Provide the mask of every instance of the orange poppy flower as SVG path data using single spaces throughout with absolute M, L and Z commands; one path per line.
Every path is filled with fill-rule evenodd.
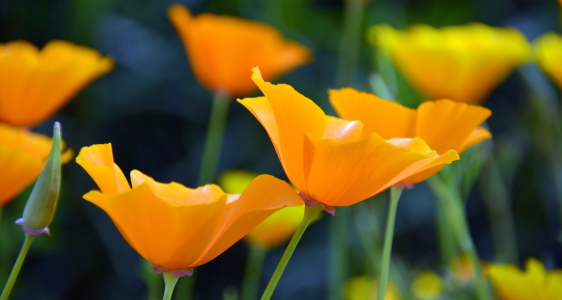
M 42 170 L 51 148 L 52 139 L 44 135 L 31 132 L 23 128 L 14 127 L 0 123 L 0 167 L 2 170 L 0 178 L 0 207 L 4 206 L 37 178 Z M 61 160 L 65 163 L 69 161 L 72 156 L 72 151 L 68 150 L 63 153 Z
M 19 126 L 30 126 L 39 124 L 51 116 L 74 97 L 79 91 L 92 81 L 110 71 L 113 67 L 114 63 L 111 58 L 101 56 L 100 52 L 84 47 L 75 45 L 69 42 L 57 40 L 49 42 L 41 51 L 36 47 L 28 42 L 19 40 L 0 45 L 0 121 Z
M 378 193 L 414 174 L 439 165 L 446 164 L 458 159 L 456 152 L 451 150 L 440 156 L 434 151 L 420 138 L 386 140 L 374 132 L 363 130 L 363 124 L 358 121 L 349 121 L 326 115 L 316 104 L 296 91 L 290 86 L 281 84 L 273 85 L 261 78 L 258 68 L 254 68 L 253 79 L 266 97 L 249 98 L 238 101 L 251 111 L 264 127 L 270 136 L 279 158 L 290 181 L 299 189 L 306 199 L 324 204 L 328 208 L 335 206 L 345 206 L 354 204 Z
M 143 257 L 157 266 L 157 270 L 183 275 L 191 273 L 192 268 L 206 263 L 223 252 L 271 214 L 284 207 L 302 205 L 302 200 L 287 183 L 268 175 L 259 176 L 239 195 L 227 195 L 218 186 L 210 184 L 192 190 L 178 183 L 160 183 L 136 170 L 131 171 L 132 188 L 119 167 L 114 163 L 111 144 L 83 147 L 76 160 L 89 174 L 97 184 L 101 191 L 94 190 L 84 195 L 85 199 L 95 204 L 107 213 L 128 243 Z
M 478 23 L 473 23 L 462 26 L 448 26 L 438 29 L 425 25 L 416 25 L 406 30 L 397 30 L 386 24 L 372 26 L 369 32 L 369 37 L 372 44 L 378 46 L 388 54 L 409 82 L 430 99 L 438 99 L 445 98 L 460 102 L 483 102 L 495 87 L 502 81 L 517 67 L 530 59 L 530 46 L 523 34 L 512 28 L 497 28 Z
M 303 206 L 288 207 L 284 208 L 274 213 L 250 231 L 243 239 L 249 244 L 256 245 L 269 249 L 276 247 L 288 241 L 293 235 L 303 219 L 305 207 Z M 259 174 L 243 170 L 230 170 L 222 173 L 218 180 L 219 185 L 228 193 L 241 193 Z
M 229 16 L 221 16 L 205 13 L 193 16 L 187 8 L 179 4 L 173 4 L 168 11 L 168 16 L 180 35 L 189 58 L 193 72 L 200 83 L 213 93 L 219 93 L 231 96 L 241 96 L 248 95 L 257 89 L 250 79 L 250 69 L 257 65 L 263 70 L 264 78 L 273 79 L 297 67 L 307 63 L 311 56 L 310 51 L 305 47 L 295 42 L 284 41 L 278 30 L 266 24 Z
M 346 88 L 338 90 L 329 90 L 330 101 L 340 117 L 350 120 L 357 120 L 363 123 L 365 132 L 377 132 L 383 139 L 420 137 L 428 144 L 430 148 L 435 150 L 441 155 L 452 149 L 456 150 L 459 154 L 472 145 L 491 137 L 491 133 L 483 127 L 478 127 L 492 114 L 489 109 L 479 106 L 456 102 L 449 100 L 428 101 L 421 104 L 417 110 L 405 107 L 395 102 L 382 99 L 372 94 L 357 91 L 351 88 Z M 417 174 L 404 180 L 404 183 L 413 184 L 424 180 L 439 171 L 443 165 Z

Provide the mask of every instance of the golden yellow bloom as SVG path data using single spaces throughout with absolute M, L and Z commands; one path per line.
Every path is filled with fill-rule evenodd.
M 537 259 L 531 258 L 526 262 L 526 271 L 522 271 L 514 265 L 490 264 L 488 271 L 489 277 L 493 284 L 498 295 L 504 300 L 526 300 L 530 299 L 545 300 L 558 300 L 562 299 L 562 269 L 551 270 L 547 272 L 541 262 Z
M 459 158 L 453 149 L 440 156 L 434 151 L 420 138 L 385 140 L 375 133 L 363 130 L 363 124 L 359 121 L 349 121 L 326 115 L 316 104 L 296 91 L 290 86 L 282 84 L 274 85 L 262 79 L 258 68 L 254 68 L 253 80 L 259 87 L 266 97 L 249 98 L 238 101 L 248 108 L 261 123 L 269 135 L 279 158 L 289 179 L 307 199 L 329 206 L 347 206 L 366 199 L 415 174 L 436 166 L 449 163 Z
M 260 246 L 269 249 L 276 247 L 288 241 L 293 235 L 303 219 L 304 213 L 304 205 L 289 207 L 284 208 L 274 213 L 250 231 L 244 238 L 247 243 Z M 226 193 L 242 193 L 245 188 L 258 176 L 258 174 L 243 170 L 230 170 L 224 172 L 219 176 L 218 183 Z
M 478 127 L 492 114 L 489 109 L 478 106 L 455 102 L 448 100 L 428 101 L 421 104 L 417 110 L 405 107 L 395 102 L 382 99 L 372 94 L 357 91 L 351 88 L 346 88 L 338 90 L 329 90 L 330 101 L 340 117 L 349 120 L 357 120 L 363 122 L 364 132 L 375 132 L 385 139 L 400 138 L 421 138 L 428 144 L 430 148 L 436 150 L 439 155 L 443 155 L 452 148 L 460 154 L 469 147 L 481 141 L 491 137 L 490 132 L 482 127 Z M 440 170 L 445 165 L 441 165 L 424 172 L 419 173 L 402 181 L 411 184 L 417 183 L 426 179 Z
M 447 98 L 459 102 L 483 102 L 493 89 L 511 73 L 515 68 L 529 60 L 530 52 L 530 45 L 524 36 L 514 28 L 494 28 L 477 22 L 463 26 L 450 26 L 437 29 L 424 25 L 416 25 L 404 31 L 397 30 L 385 24 L 372 27 L 369 32 L 369 37 L 372 44 L 377 45 L 387 53 L 411 84 L 431 99 Z
M 426 271 L 417 275 L 412 284 L 411 288 L 411 292 L 415 299 L 428 300 L 436 299 L 440 296 L 442 289 L 441 277 L 437 274 L 431 271 Z
M 256 88 L 249 78 L 251 67 L 259 66 L 263 71 L 264 77 L 271 80 L 291 70 L 308 62 L 311 56 L 310 51 L 305 47 L 297 43 L 285 41 L 278 30 L 268 25 L 253 21 L 227 16 L 221 16 L 205 13 L 193 16 L 187 8 L 179 4 L 173 4 L 168 11 L 168 16 L 180 35 L 190 61 L 192 70 L 200 83 L 213 93 L 220 93 L 232 96 L 244 96 L 254 92 Z
M 52 139 L 46 136 L 28 131 L 27 129 L 15 127 L 0 123 L 0 166 L 2 170 L 0 181 L 0 207 L 5 205 L 38 177 L 44 165 L 49 153 L 52 143 Z M 68 150 L 63 153 L 61 160 L 65 163 L 72 157 L 72 151 Z
M 371 279 L 366 276 L 358 276 L 349 279 L 346 283 L 344 289 L 345 296 L 344 300 L 373 300 L 377 299 L 377 294 L 379 283 L 379 278 Z M 386 290 L 384 300 L 400 300 L 400 295 L 398 289 L 392 281 L 388 281 L 387 289 Z
M 163 270 L 174 272 L 180 272 L 203 264 L 211 260 L 223 252 L 271 214 L 284 207 L 302 205 L 302 200 L 294 190 L 285 182 L 268 175 L 259 176 L 247 187 L 241 195 L 227 195 L 218 186 L 210 184 L 192 190 L 178 183 L 160 183 L 134 169 L 131 173 L 132 188 L 119 167 L 114 163 L 111 144 L 87 146 L 82 149 L 76 160 L 89 174 L 97 184 L 101 191 L 91 191 L 84 195 L 85 199 L 95 204 L 107 213 L 128 243 L 143 257 Z
M 534 56 L 535 60 L 541 69 L 562 89 L 562 36 L 554 33 L 547 33 L 538 38 L 534 43 Z
M 97 51 L 64 41 L 54 40 L 45 45 L 41 51 L 33 45 L 25 41 L 15 41 L 0 45 L 0 121 L 19 126 L 32 126 L 42 122 L 54 114 L 75 96 L 82 89 L 88 84 L 99 77 L 109 72 L 113 67 L 114 63 L 111 58 L 104 57 Z

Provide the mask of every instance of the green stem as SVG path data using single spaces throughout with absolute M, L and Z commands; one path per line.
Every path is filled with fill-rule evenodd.
M 382 259 L 381 275 L 380 275 L 377 299 L 382 300 L 385 298 L 386 290 L 389 274 L 389 270 L 390 262 L 394 231 L 397 207 L 403 188 L 395 185 L 391 187 L 390 204 L 389 202 L 388 210 L 386 226 Z
M 304 215 L 302 220 L 300 224 L 292 238 L 275 270 L 273 275 L 270 280 L 260 300 L 268 300 L 270 299 L 283 272 L 294 251 L 304 232 L 311 222 L 317 218 L 318 214 L 323 210 L 323 206 L 319 204 L 320 205 L 306 206 Z
M 487 282 L 483 274 L 479 258 L 469 231 L 462 201 L 459 191 L 455 189 L 454 185 L 446 183 L 436 175 L 431 177 L 427 182 L 434 193 L 438 202 L 438 205 L 442 206 L 448 221 L 448 224 L 451 228 L 462 251 L 468 255 L 474 271 L 474 283 L 478 299 L 483 300 L 493 300 L 491 292 Z
M 496 255 L 496 261 L 501 262 L 518 263 L 518 256 L 516 234 L 512 211 L 510 204 L 508 191 L 501 174 L 495 158 L 492 155 L 484 166 L 478 181 L 478 185 L 481 191 L 483 201 L 488 211 L 488 218 L 490 223 L 493 242 Z
M 337 82 L 340 87 L 349 86 L 351 85 L 356 70 L 359 53 L 362 31 L 363 13 L 365 4 L 361 1 L 345 1 L 345 6 L 343 30 L 340 43 L 340 54 L 338 64 L 338 75 Z
M 179 278 L 175 276 L 168 272 L 164 272 L 162 273 L 164 278 L 165 286 L 164 294 L 162 299 L 165 300 L 171 300 L 172 295 L 174 290 L 174 288 Z
M 350 207 L 342 207 L 338 209 L 338 216 L 329 220 L 330 231 L 329 242 L 329 256 L 330 258 L 329 271 L 328 300 L 338 300 L 342 298 L 342 289 L 344 281 L 347 277 L 348 271 L 347 251 L 348 237 L 348 227 L 350 216 Z
M 241 297 L 242 300 L 252 300 L 257 299 L 263 265 L 268 249 L 262 246 L 258 245 L 250 245 L 249 248 L 248 258 L 242 284 Z
M 21 268 L 32 242 L 37 236 L 34 236 L 26 234 L 25 239 L 19 254 L 10 275 L 2 293 L 0 296 L 0 300 L 7 300 L 10 294 Z
M 223 139 L 229 109 L 231 101 L 227 96 L 219 93 L 213 95 L 213 101 L 204 150 L 201 167 L 199 174 L 198 185 L 201 186 L 209 183 L 214 182 L 220 159 Z

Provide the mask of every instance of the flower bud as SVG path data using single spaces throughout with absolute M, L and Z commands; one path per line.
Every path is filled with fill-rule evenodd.
M 24 231 L 28 234 L 36 235 L 42 232 L 48 232 L 47 226 L 49 226 L 53 218 L 60 190 L 61 174 L 61 130 L 60 123 L 55 122 L 53 129 L 53 140 L 49 156 L 43 169 L 33 189 L 24 209 L 23 216 L 23 225 Z

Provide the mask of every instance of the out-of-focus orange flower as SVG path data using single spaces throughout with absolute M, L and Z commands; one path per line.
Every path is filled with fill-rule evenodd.
M 0 121 L 19 126 L 31 126 L 41 123 L 54 114 L 89 83 L 112 70 L 114 63 L 111 58 L 104 57 L 97 51 L 64 41 L 56 40 L 50 42 L 41 50 L 28 42 L 19 40 L 0 45 Z
M 229 16 L 221 16 L 205 13 L 193 16 L 187 8 L 179 4 L 173 4 L 168 11 L 168 16 L 178 32 L 186 50 L 194 73 L 199 82 L 213 93 L 219 93 L 231 96 L 243 96 L 248 95 L 257 89 L 250 79 L 250 69 L 256 65 L 260 67 L 266 79 L 271 80 L 287 72 L 308 62 L 311 56 L 310 51 L 305 47 L 295 42 L 285 41 L 278 30 L 266 24 Z
M 288 207 L 281 209 L 270 216 L 258 225 L 247 234 L 244 239 L 248 244 L 260 246 L 269 249 L 276 247 L 288 241 L 293 235 L 303 219 L 304 213 L 304 205 L 300 206 Z M 237 194 L 242 192 L 259 174 L 243 170 L 230 170 L 225 172 L 219 177 L 218 182 L 225 192 Z
M 0 178 L 0 207 L 4 206 L 39 176 L 47 158 L 52 144 L 52 139 L 46 136 L 28 131 L 27 129 L 15 127 L 0 123 L 0 167 L 2 170 L 2 175 Z M 65 164 L 72 156 L 72 151 L 68 150 L 63 153 L 61 159 Z
M 290 86 L 282 84 L 272 85 L 261 78 L 258 68 L 254 68 L 253 80 L 259 87 L 266 97 L 248 98 L 239 101 L 254 114 L 268 132 L 285 171 L 290 180 L 306 199 L 332 207 L 351 205 L 368 198 L 417 173 L 439 165 L 446 164 L 458 159 L 457 153 L 452 150 L 440 156 L 434 151 L 420 138 L 385 140 L 375 133 L 363 130 L 363 124 L 359 121 L 349 121 L 326 115 L 316 104 L 296 91 Z
M 357 276 L 349 279 L 345 284 L 344 290 L 345 300 L 360 300 L 377 299 L 377 295 L 379 284 L 379 278 L 370 278 L 366 276 Z M 398 289 L 395 284 L 391 281 L 389 281 L 387 287 L 384 298 L 384 300 L 400 300 L 400 294 Z
M 416 25 L 404 31 L 399 31 L 385 24 L 375 26 L 370 29 L 369 36 L 371 43 L 378 46 L 387 53 L 411 84 L 431 99 L 447 98 L 459 102 L 475 102 L 482 103 L 495 87 L 509 75 L 519 65 L 528 61 L 530 57 L 530 45 L 524 36 L 516 29 L 508 28 L 494 28 L 477 22 L 463 26 L 449 26 L 437 29 L 424 25 Z
M 400 138 L 421 138 L 440 155 L 443 155 L 452 148 L 460 154 L 469 147 L 481 141 L 491 137 L 490 132 L 482 127 L 478 127 L 492 114 L 489 109 L 479 106 L 456 102 L 449 100 L 428 101 L 421 104 L 416 110 L 405 107 L 395 102 L 382 99 L 372 94 L 357 91 L 351 88 L 346 88 L 338 90 L 329 90 L 330 101 L 340 117 L 349 120 L 357 120 L 362 122 L 364 126 L 364 132 L 375 132 L 385 139 Z M 439 171 L 445 165 L 441 165 L 403 180 L 404 183 L 413 184 L 424 180 Z
M 121 170 L 113 161 L 111 144 L 84 146 L 76 160 L 89 174 L 97 184 L 101 191 L 91 191 L 84 195 L 85 199 L 95 204 L 107 213 L 128 243 L 143 257 L 157 266 L 159 270 L 182 275 L 188 273 L 192 268 L 208 262 L 223 252 L 271 214 L 284 207 L 302 205 L 302 200 L 294 190 L 285 182 L 268 175 L 259 176 L 239 195 L 227 195 L 218 186 L 210 184 L 192 190 L 177 183 L 160 183 L 134 169 L 131 173 L 132 188 Z
M 522 271 L 517 267 L 513 265 L 490 264 L 488 270 L 488 275 L 493 284 L 498 295 L 504 300 L 526 300 L 530 299 L 553 300 L 558 300 L 562 299 L 562 269 L 552 270 L 547 272 L 541 262 L 532 258 L 526 262 L 526 271 Z
M 541 69 L 562 89 L 562 36 L 554 33 L 547 33 L 538 38 L 533 44 L 534 48 L 534 56 L 535 60 Z

